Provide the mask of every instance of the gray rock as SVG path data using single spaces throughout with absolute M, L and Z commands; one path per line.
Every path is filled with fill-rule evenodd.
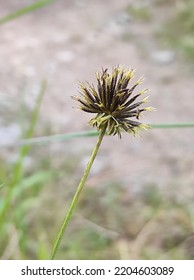
M 18 124 L 12 124 L 12 125 L 5 127 L 1 127 L 0 130 L 0 147 L 3 146 L 8 146 L 12 145 L 19 139 L 20 135 L 20 129 Z
M 129 13 L 123 12 L 118 13 L 115 17 L 115 19 L 114 19 L 116 24 L 121 25 L 125 25 L 127 23 L 132 21 L 132 18 Z
M 75 55 L 75 53 L 73 51 L 69 50 L 63 50 L 65 51 L 61 51 L 56 54 L 56 57 L 57 61 L 61 62 L 62 63 L 70 62 L 74 59 Z
M 171 50 L 163 50 L 159 51 L 156 51 L 152 53 L 151 58 L 153 61 L 160 65 L 164 65 L 172 63 L 175 61 L 176 55 L 175 51 Z

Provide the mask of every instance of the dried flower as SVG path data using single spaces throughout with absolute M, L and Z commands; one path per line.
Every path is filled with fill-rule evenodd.
M 142 90 L 137 94 L 132 97 L 132 93 L 138 85 L 142 83 L 143 79 L 141 77 L 132 87 L 128 88 L 128 84 L 134 75 L 134 70 L 123 69 L 123 68 L 119 66 L 112 69 L 112 74 L 109 74 L 107 69 L 103 70 L 101 74 L 99 73 L 96 74 L 97 82 L 97 90 L 93 85 L 87 84 L 87 88 L 83 83 L 80 82 L 81 96 L 72 97 L 79 102 L 80 108 L 82 110 L 89 113 L 96 113 L 95 117 L 91 119 L 89 123 L 96 127 L 100 132 L 95 146 L 93 150 L 85 170 L 77 188 L 61 227 L 56 238 L 51 255 L 51 259 L 54 259 L 59 248 L 61 241 L 69 222 L 82 190 L 103 139 L 106 132 L 110 135 L 118 134 L 121 138 L 121 131 L 124 130 L 130 133 L 136 134 L 137 131 L 141 129 L 146 129 L 148 126 L 132 119 L 133 118 L 139 119 L 142 112 L 154 110 L 150 107 L 144 108 L 138 108 L 144 103 L 148 102 L 148 96 L 141 101 L 135 102 L 136 99 L 147 91 L 147 89 Z
M 132 69 L 125 69 L 120 66 L 113 68 L 111 75 L 108 71 L 108 69 L 102 70 L 102 73 L 96 73 L 97 83 L 97 90 L 94 86 L 87 83 L 87 87 L 82 83 L 80 83 L 81 96 L 74 96 L 73 98 L 77 100 L 80 104 L 80 109 L 86 112 L 91 113 L 96 113 L 97 115 L 88 122 L 99 130 L 106 126 L 107 128 L 107 134 L 112 135 L 118 134 L 119 137 L 121 137 L 121 131 L 124 130 L 130 133 L 136 134 L 140 130 L 149 128 L 149 126 L 141 123 L 132 119 L 133 118 L 139 119 L 142 112 L 147 111 L 151 111 L 155 109 L 151 107 L 140 108 L 141 105 L 148 102 L 148 97 L 146 97 L 142 100 L 138 102 L 135 102 L 137 98 L 148 91 L 148 89 L 144 89 L 132 97 L 132 94 L 136 87 L 143 82 L 143 78 L 140 78 L 132 87 L 128 87 L 130 80 L 134 77 L 135 71 Z

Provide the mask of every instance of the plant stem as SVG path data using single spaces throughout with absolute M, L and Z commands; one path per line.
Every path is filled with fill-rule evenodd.
M 75 194 L 73 198 L 69 208 L 63 222 L 61 227 L 59 231 L 53 248 L 50 259 L 52 260 L 54 259 L 58 249 L 63 235 L 71 218 L 72 214 L 84 185 L 85 182 L 88 176 L 90 170 L 94 161 L 98 151 L 101 143 L 106 131 L 106 126 L 104 126 L 100 132 L 98 140 L 94 148 L 92 153 L 85 170 L 83 175 L 78 186 Z

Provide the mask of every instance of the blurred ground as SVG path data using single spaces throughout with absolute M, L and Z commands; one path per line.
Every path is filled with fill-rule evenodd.
M 0 147 L 19 139 L 20 133 L 18 111 L 20 99 L 19 94 L 22 85 L 26 84 L 25 102 L 30 111 L 34 103 L 42 79 L 46 78 L 48 82 L 48 88 L 41 109 L 41 115 L 36 136 L 47 135 L 49 130 L 51 134 L 71 132 L 91 129 L 86 124 L 91 116 L 75 110 L 73 102 L 70 97 L 78 93 L 78 81 L 95 81 L 94 73 L 102 68 L 110 68 L 119 64 L 137 69 L 136 79 L 143 75 L 147 78 L 143 86 L 151 89 L 150 96 L 151 101 L 150 105 L 157 108 L 156 112 L 148 113 L 143 120 L 147 123 L 193 122 L 193 75 L 190 65 L 184 61 L 178 53 L 164 44 L 158 43 L 156 35 L 160 28 L 172 15 L 176 1 L 172 1 L 168 4 L 158 5 L 155 0 L 145 1 L 136 1 L 124 0 L 119 1 L 85 0 L 64 0 L 55 3 L 47 7 L 4 25 L 0 27 L 1 46 L 0 51 L 1 62 L 0 73 Z M 156 186 L 164 196 L 176 196 L 177 200 L 183 203 L 194 198 L 194 173 L 192 172 L 194 164 L 193 129 L 154 129 L 143 133 L 139 139 L 126 134 L 121 139 L 106 137 L 104 141 L 88 182 L 88 186 L 97 186 L 109 182 L 116 181 L 128 190 L 130 199 L 145 191 L 146 186 Z M 92 138 L 50 145 L 46 148 L 52 160 L 59 161 L 64 157 L 76 158 L 80 155 L 81 163 L 76 166 L 77 179 L 83 170 L 96 139 Z M 1 1 L 0 17 L 24 5 L 27 1 L 11 1 Z M 8 147 L 2 150 L 2 155 L 9 162 L 13 156 L 13 150 Z M 145 10 L 144 16 L 131 12 L 129 7 L 130 3 Z

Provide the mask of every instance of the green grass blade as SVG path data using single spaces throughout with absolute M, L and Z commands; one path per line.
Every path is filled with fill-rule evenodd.
M 33 138 L 28 137 L 28 139 L 24 139 L 14 144 L 14 146 L 18 146 L 33 145 L 39 144 L 39 145 L 47 143 L 63 141 L 69 140 L 75 138 L 81 138 L 98 136 L 99 134 L 99 132 L 95 130 L 91 130 L 89 131 L 84 131 L 72 133 L 60 134 L 48 136 L 45 136 Z M 150 124 L 149 126 L 153 129 L 169 129 L 186 128 L 190 128 L 194 127 L 194 123 L 170 123 L 168 124 Z
M 84 131 L 72 133 L 60 134 L 48 136 L 38 137 L 37 138 L 25 139 L 20 142 L 20 145 L 26 145 L 40 144 L 44 143 L 55 142 L 69 140 L 75 138 L 81 138 L 97 136 L 99 133 L 98 131 L 94 130 L 90 131 Z
M 0 19 L 0 25 L 1 25 L 13 20 L 25 15 L 29 13 L 39 9 L 45 6 L 55 2 L 59 0 L 40 0 L 28 6 L 18 10 L 12 13 L 11 13 L 4 17 Z
M 42 101 L 44 95 L 47 87 L 47 81 L 45 80 L 43 80 L 41 84 L 40 90 L 37 100 L 36 105 L 32 113 L 32 115 L 30 125 L 26 133 L 26 138 L 28 138 L 32 137 L 32 136 L 34 132 L 35 126 L 37 122 L 40 109 L 40 108 Z
M 189 128 L 194 127 L 194 123 L 173 123 L 171 124 L 154 124 L 150 125 L 152 129 L 153 128 L 157 128 L 161 129 L 165 128 L 163 129 L 168 128 Z
M 15 188 L 13 194 L 14 199 L 18 198 L 19 196 L 23 194 L 26 190 L 39 188 L 40 185 L 44 185 L 45 183 L 50 181 L 54 176 L 54 173 L 46 171 L 42 171 L 38 172 L 29 176 L 28 177 L 23 179 Z
M 47 143 L 59 141 L 63 141 L 75 138 L 79 138 L 92 137 L 99 135 L 99 132 L 95 130 L 90 130 L 92 131 L 83 131 L 79 132 L 62 134 L 47 136 L 40 137 L 28 139 L 25 139 L 20 142 L 19 145 L 26 145 L 26 144 L 30 145 Z M 159 129 L 172 128 L 170 129 L 177 128 L 189 128 L 194 127 L 194 123 L 173 123 L 171 124 L 150 124 L 150 127 L 153 129 Z
M 22 137 L 25 137 L 25 131 L 24 127 L 26 126 L 24 126 L 25 118 L 25 104 L 24 100 L 25 92 L 25 83 L 22 83 L 20 87 L 18 95 L 19 97 L 19 123 Z
M 32 113 L 32 115 L 29 127 L 26 133 L 25 134 L 25 138 L 30 138 L 34 135 L 33 134 L 37 121 L 39 112 L 43 97 L 46 89 L 47 84 L 48 83 L 44 80 L 41 85 L 40 92 L 38 96 L 36 105 Z M 21 147 L 19 155 L 19 158 L 15 166 L 13 175 L 12 184 L 14 184 L 21 180 L 23 169 L 23 161 L 25 157 L 29 151 L 30 147 L 30 146 L 26 144 Z
M 23 172 L 23 164 L 25 156 L 28 154 L 30 148 L 29 146 L 25 144 L 25 145 L 21 146 L 19 153 L 19 157 L 13 169 L 12 174 L 13 174 L 7 186 L 8 190 L 7 194 L 1 206 L 0 213 L 0 229 L 3 224 L 4 224 L 4 220 L 9 208 L 13 198 L 13 196 L 15 189 L 19 184 L 22 180 Z M 25 132 L 25 137 L 32 137 L 37 121 L 40 108 L 45 91 L 46 90 L 47 82 L 44 80 L 41 85 L 40 91 L 38 96 L 36 105 L 32 113 L 32 115 L 29 127 L 26 133 Z

